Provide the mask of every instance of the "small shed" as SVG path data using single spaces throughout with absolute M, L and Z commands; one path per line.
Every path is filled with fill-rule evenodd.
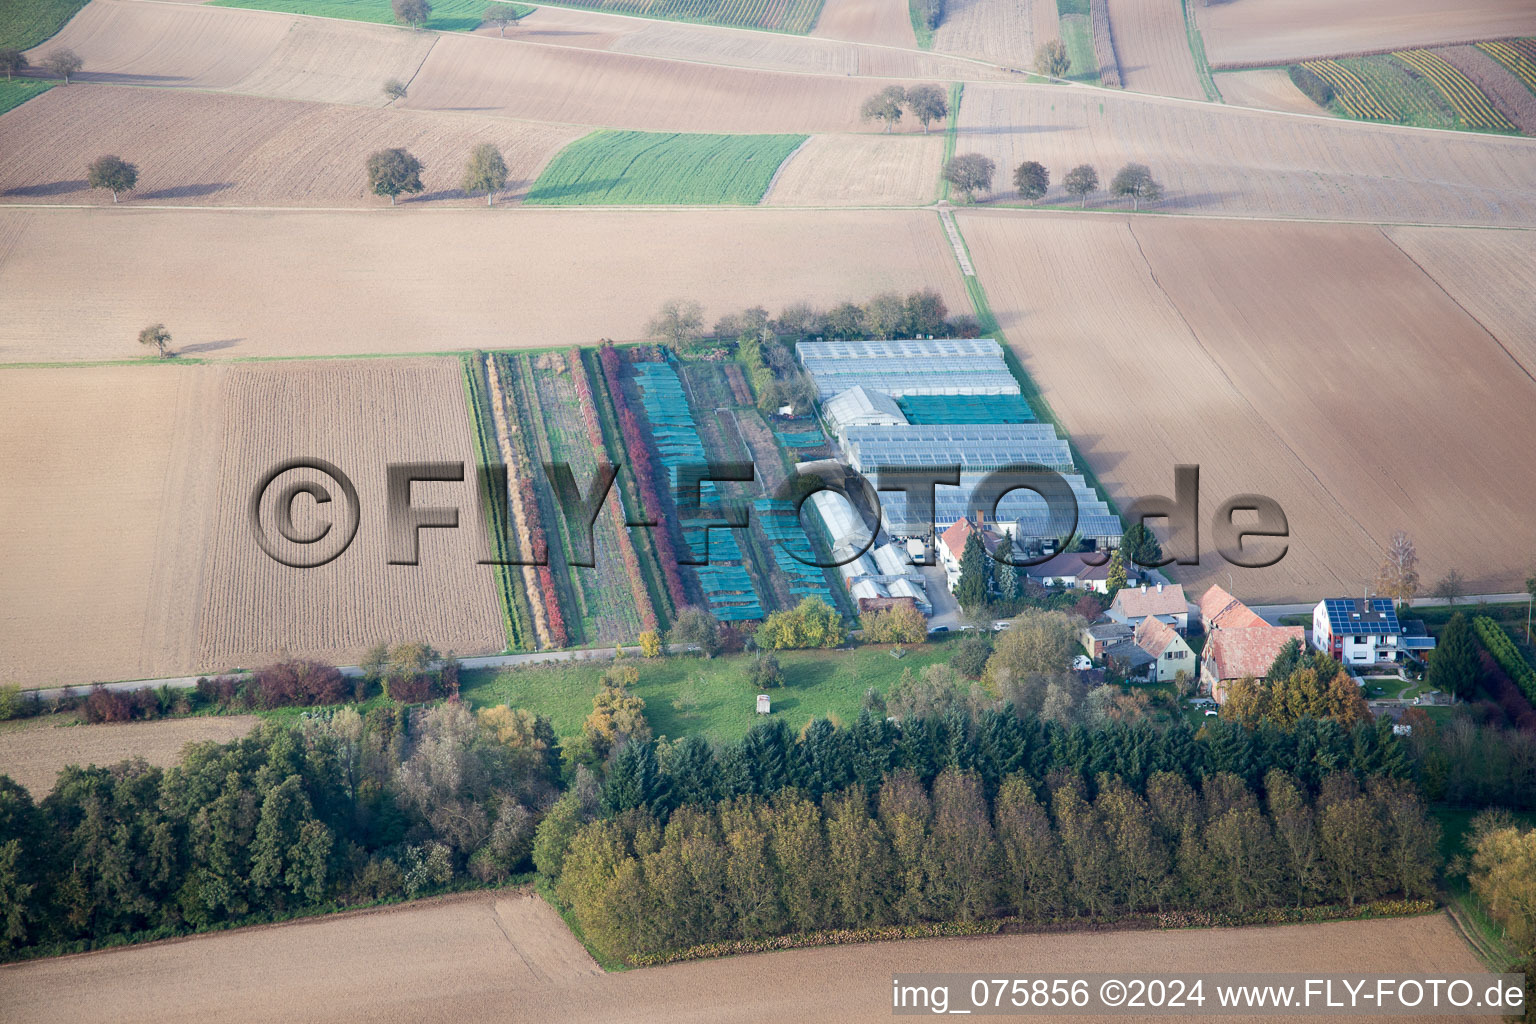
M 771 704 L 769 694 L 758 694 L 756 700 L 756 710 L 758 714 L 769 714 L 771 710 Z

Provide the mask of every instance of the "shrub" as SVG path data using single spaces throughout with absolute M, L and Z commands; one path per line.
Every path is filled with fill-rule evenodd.
M 990 634 L 979 632 L 969 632 L 961 639 L 954 654 L 950 660 L 950 664 L 955 670 L 972 679 L 979 679 L 993 650 Z
M 927 622 L 914 606 L 902 604 L 887 609 L 864 613 L 860 618 L 863 640 L 867 643 L 923 643 L 927 638 Z
M 345 677 L 337 668 L 313 660 L 293 659 L 271 665 L 257 671 L 253 681 L 258 705 L 264 708 L 276 707 L 338 704 L 347 700 L 352 689 Z
M 23 716 L 26 712 L 26 702 L 19 684 L 7 684 L 0 687 L 0 721 L 9 720 Z
M 748 664 L 748 680 L 753 690 L 760 691 L 770 687 L 782 686 L 784 681 L 783 671 L 777 658 L 774 654 L 765 651 L 758 653 L 751 658 Z
M 1320 106 L 1327 107 L 1334 98 L 1333 86 L 1314 72 L 1300 65 L 1291 65 L 1288 70 L 1289 78 L 1307 97 Z
M 1536 702 L 1536 670 L 1532 669 L 1503 628 L 1494 620 L 1486 616 L 1476 616 L 1473 620 L 1473 626 L 1479 640 L 1487 651 L 1522 691 L 1528 700 Z
M 833 648 L 840 646 L 845 638 L 845 632 L 838 612 L 817 596 L 805 597 L 794 609 L 773 612 L 758 630 L 756 640 L 759 647 L 767 650 L 784 649 Z
M 639 635 L 638 642 L 644 657 L 649 658 L 655 658 L 661 654 L 663 649 L 661 637 L 656 630 L 646 630 Z

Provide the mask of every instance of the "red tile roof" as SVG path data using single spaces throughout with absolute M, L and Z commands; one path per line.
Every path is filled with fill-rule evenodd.
M 1201 618 L 1207 630 L 1230 628 L 1244 628 L 1268 625 L 1260 616 L 1219 586 L 1211 586 L 1202 597 L 1199 603 Z
M 1209 634 L 1203 656 L 1213 662 L 1217 679 L 1230 680 L 1248 677 L 1263 678 L 1284 646 L 1293 639 L 1305 642 L 1305 630 L 1300 626 L 1278 627 L 1265 625 L 1252 627 L 1220 628 Z
M 970 535 L 977 532 L 975 524 L 968 518 L 961 518 L 954 523 L 941 534 L 941 541 L 958 562 Z
M 1111 608 L 1120 612 L 1128 618 L 1137 619 L 1151 615 L 1177 615 L 1187 613 L 1187 599 L 1181 584 L 1172 584 L 1159 587 L 1155 585 L 1123 588 L 1116 593 Z
M 1154 617 L 1148 616 L 1138 623 L 1135 633 L 1135 644 L 1154 658 L 1159 658 L 1172 642 L 1178 638 L 1178 634 L 1173 628 Z

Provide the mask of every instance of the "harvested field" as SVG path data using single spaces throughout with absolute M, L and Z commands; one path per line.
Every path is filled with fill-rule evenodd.
M 1106 87 L 1119 89 L 1124 87 L 1112 29 L 1110 22 L 1108 0 L 1090 0 L 1090 24 L 1095 58 L 1099 67 L 1101 83 Z
M 559 0 L 564 5 L 630 15 L 797 33 L 810 32 L 821 6 L 821 0 L 784 0 L 780 3 L 764 4 L 757 0 L 636 0 Z
M 150 677 L 197 669 L 195 624 L 203 542 L 219 439 L 206 425 L 216 420 L 222 367 L 143 366 L 0 371 L 0 409 L 5 417 L 0 449 L 7 485 L 0 489 L 0 563 L 6 566 L 6 586 L 0 589 L 0 621 L 5 623 L 0 652 L 0 680 L 34 686 Z M 15 224 L 0 213 L 0 253 L 16 238 Z M 131 322 L 148 322 L 152 315 L 135 301 L 121 311 Z
M 0 729 L 0 771 L 30 791 L 35 800 L 41 800 L 52 788 L 59 771 L 69 765 L 110 765 L 126 759 L 141 757 L 154 765 L 165 767 L 178 762 L 182 750 L 188 743 L 210 741 L 222 744 L 242 737 L 256 726 L 261 719 L 253 715 L 205 716 L 144 722 L 56 727 L 46 719 L 34 719 Z
M 142 2 L 138 0 L 95 0 L 54 39 L 31 55 L 34 61 L 54 45 L 73 48 L 86 63 L 78 81 L 237 91 L 282 98 L 384 106 L 381 82 L 392 77 L 408 82 L 439 36 L 381 26 L 300 18 L 264 12 Z
M 916 47 L 916 40 L 911 22 L 908 0 L 825 0 L 811 34 L 818 37 L 902 47 Z
M 196 344 L 201 357 L 411 352 L 589 344 L 596 338 L 638 339 L 659 302 L 672 295 L 698 298 L 712 318 L 759 302 L 775 310 L 796 300 L 824 304 L 928 286 L 938 289 L 952 310 L 965 308 L 966 295 L 936 216 L 922 212 L 743 210 L 683 211 L 421 209 L 333 212 L 120 210 L 0 210 L 0 294 L 5 295 L 6 316 L 0 318 L 0 362 L 137 358 L 134 336 L 147 321 L 164 319 L 180 343 Z M 487 267 L 514 268 L 517 288 L 487 287 Z M 154 239 L 154 260 L 143 259 L 145 239 Z
M 1517 582 L 1505 552 L 1536 548 L 1536 521 L 1521 511 L 1536 500 L 1536 480 L 1525 448 L 1536 427 L 1536 382 L 1462 309 L 1376 229 L 1362 226 L 1021 217 L 961 211 L 959 221 L 1001 326 L 1075 441 L 1121 508 L 1138 496 L 1170 493 L 1174 464 L 1200 464 L 1204 517 L 1236 493 L 1268 494 L 1284 507 L 1292 533 L 1289 553 L 1272 569 L 1233 569 L 1238 595 L 1251 600 L 1301 600 L 1322 592 L 1350 593 L 1372 577 L 1393 529 L 1407 529 L 1416 537 L 1425 579 L 1436 579 L 1454 566 L 1468 578 L 1471 592 L 1503 592 Z M 1176 578 L 1202 589 L 1228 569 L 1203 531 L 1204 558 L 1200 567 L 1174 567 Z M 1149 378 L 1177 379 L 1180 398 L 1147 416 L 1143 396 Z M 1391 395 L 1393 400 L 1361 404 L 1361 394 Z
M 315 656 L 341 664 L 356 663 L 371 645 L 419 640 L 461 655 L 499 651 L 507 644 L 490 566 L 475 564 L 488 550 L 474 483 L 417 483 L 411 493 L 416 507 L 458 506 L 460 529 L 420 531 L 420 565 L 390 565 L 385 511 L 385 467 L 389 464 L 442 461 L 476 464 L 459 363 L 450 359 L 244 364 L 225 374 L 219 397 L 219 432 L 225 444 L 217 475 L 198 625 L 198 663 L 222 669 L 260 664 L 287 653 Z M 327 460 L 353 477 L 362 511 L 355 540 L 337 559 L 315 569 L 291 569 L 266 556 L 253 542 L 246 511 L 255 483 L 280 460 L 302 456 Z M 309 471 L 297 471 L 280 479 L 315 479 Z M 299 525 L 307 532 L 330 520 L 326 518 Z
M 1536 142 L 1526 139 L 1419 132 L 1395 127 L 1301 118 L 1286 114 L 1197 106 L 1161 98 L 1033 86 L 968 86 L 960 111 L 958 152 L 980 151 L 1006 170 L 1029 158 L 1042 161 L 1058 183 L 1066 169 L 1082 161 L 1096 165 L 1103 181 L 1127 160 L 1147 163 L 1166 187 L 1162 209 L 1261 216 L 1524 226 L 1536 222 Z M 999 174 L 996 195 L 1006 195 L 1011 175 Z M 1047 201 L 1071 201 L 1056 184 Z M 1089 200 L 1095 207 L 1107 203 L 1102 191 Z
M 915 136 L 838 134 L 813 136 L 783 166 L 763 202 L 772 205 L 827 205 L 840 206 L 922 204 L 932 200 L 936 194 L 943 153 L 943 135 Z
M 1503 344 L 1530 375 L 1536 378 L 1536 306 L 1530 299 L 1536 292 L 1536 232 L 1474 232 L 1443 229 L 1391 228 L 1387 235 L 1412 259 Z
M 83 174 L 88 163 L 101 152 L 115 152 L 139 166 L 140 179 L 132 201 L 203 205 L 378 207 L 388 202 L 367 190 L 362 161 L 369 151 L 402 145 L 424 162 L 424 194 L 403 199 L 411 203 L 447 200 L 484 205 L 484 199 L 467 197 L 458 188 L 463 165 L 474 145 L 490 141 L 502 151 L 510 169 L 505 198 L 520 198 L 555 151 L 581 134 L 581 129 L 489 118 L 306 103 L 186 90 L 115 88 L 88 85 L 57 89 L 0 120 L 0 202 L 113 203 L 109 193 L 89 188 Z
M 1536 135 L 1536 94 L 1519 80 L 1502 64 L 1479 47 L 1462 45 L 1442 48 L 1434 52 L 1467 77 L 1484 95 L 1493 107 L 1525 134 Z
M 1025 70 L 1032 68 L 1034 51 L 1039 44 L 1059 36 L 1055 0 L 946 0 L 944 19 L 934 31 L 933 50 L 940 52 L 959 54 Z
M 1215 81 L 1224 101 L 1232 105 L 1304 114 L 1325 115 L 1330 113 L 1316 104 L 1296 87 L 1284 69 L 1260 69 L 1247 71 L 1221 73 L 1215 76 Z
M 419 109 L 464 110 L 545 121 L 653 131 L 706 132 L 807 132 L 858 129 L 861 101 L 889 82 L 881 79 L 786 74 L 527 44 L 478 36 L 442 35 L 413 82 L 405 106 Z
M 1342 4 L 1332 0 L 1231 0 L 1195 8 L 1207 53 L 1212 66 L 1262 65 L 1292 63 L 1303 59 L 1536 34 L 1536 6 L 1525 0 L 1357 0 Z
M 1190 49 L 1183 10 L 1178 0 L 1106 0 L 1124 88 L 1133 91 L 1201 100 L 1206 98 Z
M 599 973 L 543 903 L 521 895 L 473 894 L 345 916 L 199 937 L 180 942 L 0 967 L 0 1011 L 17 1024 L 84 1020 L 100 1005 L 111 1005 L 115 1021 L 152 1022 L 271 1020 L 483 1021 L 504 1019 L 506 1006 L 516 1006 L 517 1018 L 544 1022 L 647 1021 L 726 1020 L 751 1024 L 792 1020 L 889 1021 L 890 977 L 910 970 L 962 972 L 1014 971 L 1024 962 L 1033 971 L 1240 972 L 1262 962 L 1264 971 L 1326 971 L 1345 961 L 1360 972 L 1439 975 L 1483 970 L 1446 915 L 1264 928 L 1022 935 L 908 941 L 796 950 L 609 974 Z
M 802 135 L 727 135 L 599 131 L 567 146 L 551 161 L 528 192 L 527 203 L 536 205 L 641 204 L 699 205 L 718 204 L 754 204 L 759 202 L 778 168 L 789 155 L 807 139 Z

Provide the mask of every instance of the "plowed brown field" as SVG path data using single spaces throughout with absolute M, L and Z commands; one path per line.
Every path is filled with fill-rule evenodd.
M 85 85 L 51 90 L 0 119 L 0 202 L 53 202 L 113 204 L 109 192 L 89 189 L 83 175 L 89 162 L 104 151 L 119 154 L 137 165 L 141 174 L 133 202 L 257 206 L 381 206 L 388 202 L 367 190 L 362 163 L 369 152 L 392 146 L 405 147 L 424 163 L 424 194 L 403 199 L 412 203 L 444 199 L 484 205 L 484 198 L 468 198 L 458 190 L 463 167 L 474 145 L 489 141 L 502 151 L 510 172 L 504 199 L 519 199 L 554 153 L 586 130 L 482 117 L 297 102 L 187 90 L 116 88 Z
M 316 656 L 341 664 L 356 663 L 371 645 L 420 639 L 460 655 L 495 652 L 507 644 L 490 567 L 474 564 L 486 550 L 483 515 L 475 501 L 474 455 L 459 363 L 451 359 L 241 364 L 222 377 L 216 436 L 224 440 L 215 501 L 205 509 L 211 521 L 198 624 L 198 663 L 221 669 L 258 665 L 289 652 Z M 246 509 L 259 479 L 279 462 L 300 456 L 330 461 L 355 481 L 362 519 L 354 541 L 337 559 L 314 569 L 287 568 L 267 556 L 255 545 Z M 419 483 L 412 489 L 414 506 L 458 506 L 461 529 L 421 531 L 419 565 L 390 565 L 386 513 L 386 465 L 437 461 L 466 462 L 466 483 Z M 340 520 L 339 512 L 312 525 Z
M 921 204 L 935 199 L 943 152 L 943 136 L 840 135 L 814 135 L 783 166 L 763 202 L 772 205 L 832 205 L 837 206 Z
M 4 466 L 5 486 L 0 489 L 0 560 L 7 580 L 0 590 L 0 679 L 32 686 L 139 678 L 196 670 L 196 612 L 212 477 L 220 441 L 214 429 L 222 367 L 131 366 L 0 371 L 0 466 Z M 132 304 L 120 312 L 141 325 L 153 317 Z M 0 251 L 4 250 L 5 223 L 0 219 Z
M 966 294 L 936 216 L 918 211 L 665 210 L 451 209 L 389 210 L 267 213 L 223 210 L 0 210 L 0 290 L 7 314 L 0 318 L 0 362 L 134 358 L 136 333 L 147 322 L 164 319 L 179 342 L 206 346 L 201 357 L 402 352 L 589 344 L 600 338 L 639 339 L 654 309 L 671 296 L 693 297 L 705 304 L 707 319 L 760 302 L 772 309 L 797 301 L 830 304 L 890 289 L 937 288 L 953 310 L 966 308 Z
M 41 800 L 52 789 L 59 771 L 69 765 L 110 765 L 126 759 L 141 757 L 150 763 L 164 767 L 176 763 L 187 743 L 207 741 L 222 743 L 243 737 L 261 720 L 256 715 L 206 716 L 146 722 L 55 727 L 44 718 L 0 728 L 0 771 L 30 791 L 36 800 Z
M 1527 0 L 1352 0 L 1346 4 L 1331 0 L 1227 0 L 1221 3 L 1198 4 L 1196 10 L 1208 58 L 1213 65 L 1254 65 L 1287 63 L 1309 58 L 1364 52 L 1383 52 L 1397 49 L 1536 34 L 1536 7 Z
M 934 50 L 964 55 L 1023 70 L 1032 70 L 1034 49 L 1041 43 L 1059 36 L 1058 15 L 1055 0 L 947 0 L 944 19 L 934 33 Z
M 966 87 L 959 118 L 958 152 L 979 151 L 997 162 L 996 193 L 1011 197 L 1011 168 L 1031 158 L 1049 167 L 1055 183 L 1047 201 L 1070 201 L 1059 184 L 1067 169 L 1083 161 L 1095 165 L 1104 184 L 1126 160 L 1147 163 L 1167 189 L 1161 209 L 1243 215 L 1456 224 L 1528 225 L 1536 222 L 1536 140 L 1433 132 L 1201 105 L 1155 97 L 1045 86 L 1000 86 L 981 84 Z M 1110 203 L 1102 191 L 1089 199 L 1093 207 Z
M 1201 466 L 1203 559 L 1200 567 L 1173 567 L 1176 577 L 1200 588 L 1233 570 L 1239 595 L 1253 600 L 1307 600 L 1321 593 L 1354 593 L 1370 582 L 1393 530 L 1406 529 L 1416 538 L 1426 580 L 1458 568 L 1477 592 L 1503 592 L 1517 582 L 1506 552 L 1536 549 L 1536 522 L 1525 512 L 1536 499 L 1528 439 L 1536 432 L 1536 384 L 1486 331 L 1376 229 L 1370 227 L 1031 217 L 963 211 L 958 218 L 991 303 L 1022 361 L 1117 502 L 1172 492 L 1173 466 L 1186 462 Z M 1288 555 L 1271 569 L 1230 568 L 1210 546 L 1209 518 L 1225 499 L 1244 492 L 1271 496 L 1285 508 L 1292 538 Z
M 1256 70 L 1222 73 L 1215 76 L 1214 80 L 1226 104 L 1305 114 L 1324 115 L 1329 113 L 1312 101 L 1294 85 L 1286 71 L 1278 69 L 1260 69 Z
M 915 48 L 916 42 L 911 22 L 907 0 L 826 0 L 811 34 L 820 37 L 901 47 Z
M 1205 96 L 1190 49 L 1180 0 L 1107 0 L 1115 48 L 1125 89 L 1133 91 L 1202 100 Z
M 516 894 L 473 894 L 357 914 L 205 936 L 179 942 L 0 967 L 0 1008 L 7 1020 L 30 1024 L 98 1018 L 105 1006 L 117 1022 L 287 1021 L 574 1022 L 728 1021 L 749 1024 L 795 1021 L 886 1022 L 892 1018 L 890 977 L 911 971 L 940 972 L 1056 972 L 1066 976 L 1088 972 L 1332 972 L 1342 962 L 1363 973 L 1439 976 L 1483 970 L 1445 915 L 1266 928 L 1021 935 L 910 941 L 797 950 L 601 975 L 543 902 Z M 1336 1018 L 1360 1023 L 1381 1018 Z

